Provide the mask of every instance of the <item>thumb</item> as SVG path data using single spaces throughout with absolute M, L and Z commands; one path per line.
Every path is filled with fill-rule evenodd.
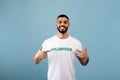
M 41 46 L 40 51 L 42 51 L 42 47 Z

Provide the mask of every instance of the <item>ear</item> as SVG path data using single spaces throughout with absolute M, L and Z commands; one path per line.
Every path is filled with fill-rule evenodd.
M 55 24 L 57 28 L 57 21 Z
M 68 25 L 70 28 L 71 23 L 69 23 Z

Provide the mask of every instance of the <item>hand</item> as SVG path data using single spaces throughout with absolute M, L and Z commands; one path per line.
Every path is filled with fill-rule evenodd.
M 87 58 L 88 56 L 87 52 L 87 48 L 86 47 L 83 51 L 77 50 L 76 50 L 79 57 L 82 58 Z
M 42 48 L 40 48 L 40 49 L 37 53 L 33 58 L 34 65 L 35 64 L 39 64 L 40 61 L 47 56 L 47 52 L 50 52 L 50 50 L 42 51 Z
M 40 49 L 35 56 L 36 57 L 42 59 L 46 57 L 48 52 L 50 52 L 50 50 L 42 51 L 42 48 L 40 48 Z
M 89 60 L 89 57 L 87 53 L 87 49 L 85 48 L 83 51 L 77 50 L 76 49 L 77 53 L 78 56 L 77 57 L 82 65 L 84 66 L 88 64 Z

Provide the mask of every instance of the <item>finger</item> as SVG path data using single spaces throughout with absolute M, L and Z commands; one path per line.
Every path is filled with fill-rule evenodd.
M 87 54 L 87 49 L 85 48 L 83 52 L 85 54 Z
M 45 53 L 52 51 L 50 50 L 45 50 L 47 51 L 42 51 Z
M 87 47 L 86 46 L 84 50 L 87 51 Z
M 80 50 L 75 50 L 77 51 L 75 52 L 82 53 L 82 51 Z

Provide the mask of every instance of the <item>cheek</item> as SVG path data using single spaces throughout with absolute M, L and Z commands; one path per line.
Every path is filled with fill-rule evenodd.
M 57 28 L 59 25 L 60 24 L 56 24 Z
M 67 25 L 64 26 L 69 27 L 68 23 Z

